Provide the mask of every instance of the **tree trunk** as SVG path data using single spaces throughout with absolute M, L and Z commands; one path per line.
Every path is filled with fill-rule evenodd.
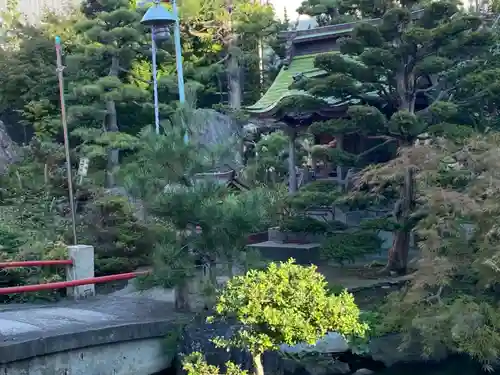
M 227 68 L 228 74 L 229 96 L 229 104 L 231 108 L 237 110 L 241 108 L 241 75 L 239 63 L 238 49 L 237 44 L 237 40 L 238 36 L 234 33 L 233 29 L 232 20 L 232 12 L 230 15 L 229 28 L 232 34 L 229 39 L 228 50 L 230 55 Z
M 295 143 L 296 136 L 296 132 L 292 129 L 289 133 L 289 154 L 288 158 L 289 164 L 289 193 L 295 193 L 297 190 L 297 180 L 296 167 L 295 169 L 296 164 Z
M 115 182 L 114 173 L 119 164 L 119 149 L 110 149 L 108 153 L 106 175 L 106 186 L 110 188 L 115 186 Z M 114 100 L 106 100 L 106 122 L 107 124 L 106 131 L 111 132 L 118 132 L 119 130 L 117 118 L 116 105 Z M 108 76 L 118 77 L 119 71 L 119 61 L 118 57 L 114 56 L 112 58 L 112 62 Z
M 260 354 L 256 354 L 253 356 L 254 374 L 255 375 L 264 375 L 264 369 L 262 361 L 262 355 Z
M 343 151 L 344 147 L 344 134 L 336 134 L 334 135 L 336 142 L 336 148 L 341 151 Z
M 411 232 L 412 228 L 408 227 L 409 220 L 415 203 L 414 178 L 414 171 L 412 167 L 408 167 L 405 174 L 404 185 L 403 185 L 400 198 L 396 204 L 394 215 L 397 221 L 398 225 L 401 229 L 397 230 L 394 234 L 394 239 L 393 244 L 388 253 L 388 261 L 384 270 L 396 272 L 401 275 L 407 273 L 407 267 L 409 248 L 410 248 Z
M 399 98 L 399 110 L 406 110 L 414 114 L 415 108 L 416 95 L 415 90 L 415 76 L 413 72 L 405 74 L 404 69 L 404 70 L 396 75 L 396 81 L 397 91 Z

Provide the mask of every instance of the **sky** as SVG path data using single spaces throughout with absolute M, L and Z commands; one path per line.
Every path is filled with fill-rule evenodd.
M 30 21 L 33 21 L 34 14 L 42 14 L 45 7 L 52 8 L 60 8 L 67 7 L 71 4 L 79 4 L 80 0 L 20 0 L 19 4 L 22 12 L 30 14 Z M 301 4 L 302 0 L 268 0 L 273 6 L 279 19 L 284 19 L 285 7 L 290 21 L 296 21 L 298 17 L 296 10 Z M 0 0 L 0 10 L 4 10 L 8 0 Z
M 277 15 L 280 19 L 284 19 L 284 9 L 286 8 L 287 13 L 290 21 L 295 21 L 299 15 L 296 13 L 296 9 L 301 5 L 302 0 L 270 0 L 270 2 L 273 6 Z

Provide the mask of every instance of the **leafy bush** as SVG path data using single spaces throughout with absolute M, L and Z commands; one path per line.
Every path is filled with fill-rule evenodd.
M 126 197 L 113 195 L 99 195 L 87 204 L 83 217 L 83 224 L 85 228 L 80 240 L 95 246 L 96 275 L 112 274 L 132 271 L 141 266 L 149 265 L 155 238 L 155 228 L 142 223 L 136 216 L 135 208 Z
M 332 260 L 342 265 L 346 262 L 354 263 L 356 259 L 361 258 L 367 255 L 379 252 L 383 241 L 377 236 L 376 232 L 363 230 L 358 230 L 350 232 L 339 232 L 327 237 L 321 247 L 321 255 L 324 260 Z
M 289 216 L 284 219 L 283 220 L 280 225 L 280 229 L 284 231 L 292 232 L 296 233 L 301 232 L 317 234 L 322 233 L 329 233 L 340 230 L 344 230 L 348 227 L 343 223 L 335 220 L 329 221 L 321 221 L 308 216 L 302 215 L 296 216 Z
M 246 275 L 235 277 L 228 282 L 218 297 L 214 315 L 209 321 L 219 318 L 224 319 L 235 319 L 243 326 L 230 337 L 219 337 L 213 340 L 216 345 L 228 348 L 232 347 L 247 350 L 252 354 L 256 375 L 264 375 L 261 355 L 268 350 L 278 350 L 280 344 L 295 345 L 301 342 L 313 344 L 331 330 L 346 336 L 364 336 L 369 327 L 359 320 L 360 312 L 354 301 L 354 296 L 345 290 L 337 295 L 329 294 L 324 276 L 318 272 L 315 266 L 306 267 L 295 264 L 292 258 L 287 263 L 271 263 L 266 270 L 250 270 Z
M 357 159 L 355 155 L 349 153 L 344 151 L 337 148 L 331 148 L 327 146 L 321 145 L 314 145 L 311 151 L 311 154 L 315 159 L 340 165 L 353 166 L 356 164 Z
M 222 374 L 218 366 L 208 364 L 205 359 L 202 353 L 198 352 L 193 352 L 183 358 L 182 365 L 184 371 L 186 371 L 187 375 L 217 375 Z M 225 375 L 247 375 L 249 371 L 242 370 L 240 366 L 230 361 L 225 363 L 226 370 Z
M 291 196 L 286 200 L 290 208 L 297 210 L 305 210 L 316 207 L 332 207 L 337 200 L 340 194 L 337 192 L 322 193 L 324 192 L 303 191 Z
M 313 181 L 300 188 L 300 192 L 311 192 L 326 193 L 330 193 L 333 191 L 340 191 L 337 184 L 329 181 L 319 180 L 315 181 Z

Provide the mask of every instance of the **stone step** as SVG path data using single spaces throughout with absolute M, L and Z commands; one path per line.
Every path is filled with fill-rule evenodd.
M 247 245 L 247 248 L 259 251 L 263 258 L 273 261 L 286 261 L 290 258 L 294 258 L 298 264 L 305 264 L 318 263 L 320 260 L 320 243 L 308 243 L 304 244 L 294 243 L 286 243 L 274 241 L 265 241 L 255 244 Z

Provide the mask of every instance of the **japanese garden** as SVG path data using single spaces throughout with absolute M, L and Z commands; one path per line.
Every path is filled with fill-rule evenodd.
M 0 15 L 0 307 L 59 303 L 70 298 L 63 287 L 25 292 L 7 292 L 5 288 L 64 282 L 66 273 L 62 267 L 10 267 L 17 262 L 67 260 L 68 245 L 93 245 L 95 277 L 137 273 L 133 280 L 96 284 L 96 294 L 111 294 L 125 288 L 172 290 L 172 310 L 179 314 L 178 332 L 165 339 L 174 364 L 163 373 L 195 375 L 322 375 L 475 374 L 498 371 L 500 356 L 500 147 L 500 5 L 497 0 L 470 6 L 451 0 L 388 1 L 304 0 L 297 11 L 309 24 L 305 27 L 286 15 L 280 19 L 274 6 L 246 0 L 188 0 L 153 2 L 129 0 L 83 0 L 81 6 L 63 16 L 47 11 L 40 22 L 26 22 L 17 5 L 24 0 L 8 0 Z M 147 22 L 149 9 L 178 14 L 178 19 L 167 26 Z

